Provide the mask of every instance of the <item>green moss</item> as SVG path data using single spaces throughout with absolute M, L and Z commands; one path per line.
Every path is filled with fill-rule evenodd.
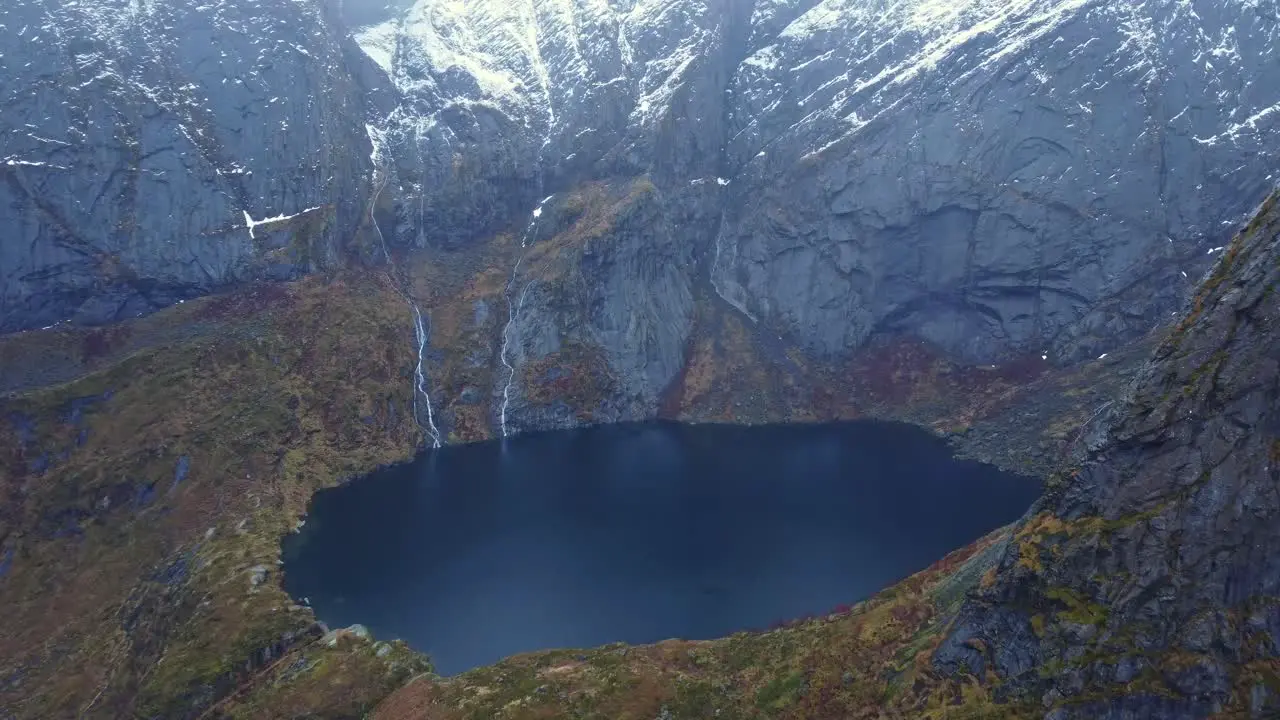
M 757 692 L 755 697 L 756 705 L 763 710 L 780 710 L 792 704 L 798 699 L 801 689 L 805 683 L 805 676 L 803 672 L 793 671 L 787 674 L 775 677 Z
M 1107 618 L 1107 611 L 1105 607 L 1089 600 L 1075 590 L 1063 587 L 1053 587 L 1045 590 L 1046 596 L 1064 605 L 1065 609 L 1055 614 L 1059 621 L 1095 626 L 1103 624 Z
M 1215 377 L 1219 369 L 1229 356 L 1225 350 L 1219 350 L 1211 358 L 1196 368 L 1189 377 L 1183 388 L 1183 396 L 1192 396 L 1198 390 L 1202 380 L 1206 377 Z
M 711 718 L 716 716 L 716 711 L 728 703 L 722 701 L 722 694 L 711 681 L 697 679 L 689 679 L 677 683 L 675 697 L 670 705 L 670 709 L 676 717 L 686 718 Z
M 1045 629 L 1045 617 L 1041 614 L 1036 614 L 1031 617 L 1030 622 L 1033 631 L 1037 637 L 1042 637 Z

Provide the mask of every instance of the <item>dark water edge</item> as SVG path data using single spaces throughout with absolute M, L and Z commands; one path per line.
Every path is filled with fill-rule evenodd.
M 521 435 L 517 438 L 426 451 L 413 462 L 384 469 L 314 496 L 305 528 L 284 540 L 285 589 L 308 602 L 330 627 L 363 623 L 380 639 L 400 638 L 430 655 L 442 674 L 456 673 L 525 651 L 623 642 L 641 644 L 670 638 L 707 639 L 771 625 L 860 601 L 1023 514 L 1043 489 L 1040 482 L 968 460 L 956 460 L 944 440 L 911 425 L 877 422 L 747 427 L 650 422 Z

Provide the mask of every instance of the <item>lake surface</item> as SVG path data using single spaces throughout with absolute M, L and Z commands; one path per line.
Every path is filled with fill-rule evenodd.
M 1021 515 L 1041 492 L 1039 482 L 952 457 L 945 443 L 914 427 L 876 423 L 751 428 L 647 423 L 538 434 L 428 452 L 410 465 L 391 468 L 315 496 L 305 529 L 285 541 L 285 586 L 296 598 L 308 598 L 320 619 L 335 628 L 361 622 L 380 639 L 400 638 L 431 656 L 441 674 L 453 674 L 525 651 L 624 642 L 645 643 L 670 638 L 707 639 L 824 611 L 862 599 Z

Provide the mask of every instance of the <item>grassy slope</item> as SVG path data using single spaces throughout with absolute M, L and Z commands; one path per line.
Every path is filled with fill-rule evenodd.
M 318 687 L 333 688 L 336 695 L 313 694 L 309 701 L 334 710 L 369 705 L 421 663 L 399 650 L 355 661 L 316 644 L 311 611 L 293 606 L 278 584 L 279 537 L 293 528 L 313 490 L 410 455 L 420 436 L 409 414 L 412 323 L 404 305 L 378 277 L 351 277 L 198 300 L 144 324 L 207 322 L 213 330 L 175 343 L 138 350 L 71 382 L 5 399 L 0 405 L 0 445 L 11 450 L 0 474 L 5 503 L 0 519 L 0 556 L 11 557 L 0 587 L 0 706 L 20 718 L 193 716 L 275 663 L 291 647 L 296 680 L 317 673 L 358 678 L 349 694 L 331 677 Z M 82 344 L 76 331 L 67 332 L 67 345 Z M 266 580 L 254 585 L 255 568 Z M 250 715 L 276 714 L 259 707 Z
M 1097 409 L 1115 397 L 1156 345 L 1160 331 L 1098 360 L 1067 368 L 1056 368 L 1034 357 L 996 367 L 965 367 L 950 361 L 923 342 L 904 338 L 888 341 L 863 350 L 836 367 L 819 363 L 782 341 L 770 329 L 748 325 L 741 316 L 703 293 L 698 298 L 695 328 L 686 356 L 686 365 L 666 396 L 662 415 L 690 422 L 809 422 L 871 418 L 897 420 L 919 425 L 951 439 L 959 453 L 1021 473 L 1043 477 L 1056 470 L 1080 443 L 1083 427 L 1095 418 Z

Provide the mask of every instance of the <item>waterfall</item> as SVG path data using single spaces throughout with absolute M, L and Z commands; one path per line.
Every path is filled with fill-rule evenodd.
M 725 289 L 730 286 L 722 284 L 719 278 L 722 264 L 724 233 L 724 222 L 722 213 L 715 240 L 715 251 L 710 276 L 711 284 L 714 290 L 724 301 L 747 317 L 754 323 L 759 321 L 747 308 L 744 297 L 745 293 L 742 287 L 734 281 L 731 287 L 737 299 L 731 299 Z M 729 269 L 733 268 L 732 261 L 730 261 Z
M 372 146 L 371 159 L 374 169 L 374 188 L 369 207 L 369 220 L 376 232 L 390 270 L 393 286 L 413 311 L 417 346 L 417 362 L 415 371 L 413 393 L 413 413 L 415 421 L 431 439 L 433 448 L 440 448 L 442 444 L 441 436 L 434 422 L 433 408 L 427 387 L 424 358 L 428 338 L 421 310 L 409 291 L 399 279 L 399 274 L 375 217 L 375 210 L 381 194 L 389 180 L 389 175 L 381 165 L 381 147 L 379 131 L 371 125 L 366 126 Z M 419 408 L 419 395 L 424 400 L 427 424 L 423 427 Z
M 420 394 L 424 400 L 427 417 L 427 425 L 425 429 L 432 439 L 433 448 L 440 448 L 442 444 L 441 437 L 434 421 L 432 404 L 426 386 L 426 379 L 424 369 L 424 359 L 427 337 L 422 314 L 416 303 L 409 299 L 415 318 L 415 333 L 418 345 L 417 352 L 417 363 L 415 371 L 414 416 L 418 417 L 417 399 Z
M 509 374 L 503 392 L 503 399 L 500 411 L 500 424 L 502 437 L 508 437 L 507 413 L 510 400 L 510 392 L 515 380 L 515 367 L 508 358 L 511 331 L 523 306 L 532 282 L 527 284 L 521 292 L 517 301 L 513 302 L 512 291 L 518 281 L 518 274 L 525 257 L 529 241 L 535 231 L 545 205 L 555 196 L 551 195 L 543 199 L 532 212 L 532 216 L 521 239 L 521 252 L 515 264 L 505 292 L 508 309 L 508 319 L 503 331 L 500 359 Z
M 507 420 L 511 389 L 515 382 L 516 369 L 509 357 L 511 334 L 532 284 L 528 282 L 513 303 L 513 291 L 518 281 L 519 272 L 527 252 L 528 245 L 534 233 L 545 206 L 554 197 L 553 193 L 542 199 L 533 210 L 520 243 L 521 250 L 505 289 L 505 297 L 508 308 L 508 319 L 502 333 L 500 360 L 507 372 L 507 380 L 503 389 L 503 397 L 499 415 L 502 437 L 506 439 L 509 435 Z M 551 77 L 541 52 L 537 14 L 535 8 L 533 16 L 527 26 L 529 35 L 526 39 L 531 52 L 532 69 L 542 87 L 546 116 L 546 130 L 536 156 L 538 169 L 545 167 L 545 155 L 552 142 L 557 120 L 554 105 Z M 531 122 L 526 116 L 526 126 Z

